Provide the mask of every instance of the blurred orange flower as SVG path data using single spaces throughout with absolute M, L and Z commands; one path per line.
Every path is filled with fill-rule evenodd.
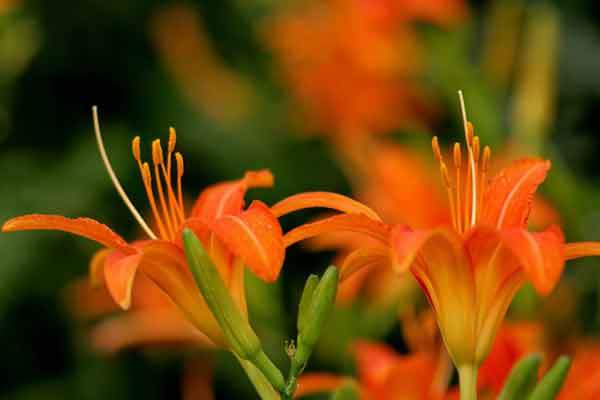
M 488 170 L 491 151 L 487 146 L 481 150 L 480 138 L 473 135 L 473 128 L 465 117 L 466 161 L 459 143 L 455 144 L 453 153 L 454 169 L 449 171 L 435 137 L 433 143 L 434 153 L 439 162 L 443 181 L 448 195 L 449 213 L 452 224 L 413 230 L 404 225 L 389 226 L 373 210 L 343 201 L 338 202 L 338 209 L 344 209 L 345 214 L 326 218 L 296 228 L 283 236 L 286 246 L 314 236 L 350 231 L 368 238 L 349 255 L 341 266 L 342 280 L 365 267 L 393 265 L 398 273 L 410 271 L 420 284 L 436 314 L 439 327 L 450 355 L 459 369 L 465 366 L 476 369 L 488 354 L 498 328 L 517 290 L 528 280 L 543 294 L 550 293 L 559 278 L 566 260 L 584 256 L 600 254 L 600 243 L 592 242 L 565 244 L 560 228 L 552 226 L 540 233 L 531 233 L 526 229 L 535 190 L 543 181 L 550 167 L 550 161 L 533 158 L 521 159 L 502 169 L 495 178 L 488 182 Z M 272 210 L 279 216 L 301 208 L 329 206 L 326 202 L 328 194 L 316 193 L 292 196 L 275 205 Z
M 120 310 L 104 286 L 100 287 L 92 284 L 89 279 L 81 279 L 68 286 L 66 301 L 74 316 L 79 319 L 92 324 L 89 336 L 92 347 L 102 352 L 110 354 L 130 347 L 156 348 L 161 347 L 189 349 L 213 349 L 214 345 L 196 328 L 188 321 L 178 308 L 160 288 L 144 275 L 140 274 L 135 280 L 131 305 L 127 311 Z M 202 353 L 185 359 L 184 375 L 182 381 L 182 400 L 197 400 L 214 398 L 212 387 L 212 372 L 211 357 L 203 351 Z
M 412 22 L 422 20 L 448 25 L 460 20 L 466 15 L 466 4 L 461 0 L 436 0 L 432 1 L 392 0 L 365 1 L 360 0 L 329 0 L 325 2 L 310 2 L 273 18 L 267 25 L 265 33 L 266 42 L 274 51 L 281 68 L 281 75 L 309 118 L 315 130 L 329 135 L 340 142 L 351 140 L 366 134 L 385 132 L 405 124 L 422 120 L 423 115 L 429 112 L 424 92 L 418 81 L 423 75 L 420 44 Z
M 543 326 L 534 322 L 520 322 L 516 323 L 504 323 L 499 330 L 489 354 L 479 370 L 478 386 L 481 391 L 490 392 L 495 395 L 499 394 L 513 366 L 523 357 L 533 352 L 539 352 L 543 351 L 544 343 Z
M 171 129 L 166 160 L 159 139 L 152 143 L 153 168 L 141 159 L 139 137 L 133 140 L 132 149 L 143 179 L 158 235 L 148 225 L 130 201 L 117 179 L 107 158 L 95 113 L 96 135 L 103 160 L 117 190 L 150 239 L 127 242 L 105 225 L 88 218 L 73 219 L 55 215 L 28 215 L 14 218 L 3 224 L 2 231 L 7 232 L 23 230 L 61 230 L 91 239 L 107 247 L 96 254 L 92 260 L 90 270 L 93 282 L 99 283 L 103 281 L 112 298 L 123 310 L 131 307 L 134 284 L 139 276 L 147 277 L 166 294 L 194 327 L 216 345 L 225 346 L 222 332 L 196 286 L 183 253 L 180 234 L 185 227 L 193 230 L 205 246 L 242 313 L 247 314 L 244 285 L 244 265 L 262 279 L 271 283 L 277 278 L 284 259 L 284 248 L 281 229 L 277 220 L 267 206 L 260 202 L 254 202 L 244 210 L 244 195 L 249 188 L 272 186 L 273 178 L 269 171 L 248 172 L 242 179 L 211 186 L 202 191 L 189 215 L 184 208 L 181 182 L 183 174 L 183 158 L 180 153 L 174 153 L 176 140 L 175 130 Z M 143 316 L 132 314 L 126 318 L 137 318 L 136 324 L 142 323 Z M 173 179 L 173 156 L 176 162 L 176 180 Z M 169 319 L 172 314 L 168 313 L 164 316 Z
M 435 357 L 428 354 L 400 355 L 384 344 L 365 342 L 358 342 L 354 347 L 357 364 L 357 378 L 361 399 L 384 400 L 391 399 L 426 400 L 445 399 L 446 385 L 439 385 L 438 379 L 438 362 Z M 301 376 L 296 396 L 300 397 L 306 395 L 335 390 L 350 378 L 329 374 L 309 373 Z

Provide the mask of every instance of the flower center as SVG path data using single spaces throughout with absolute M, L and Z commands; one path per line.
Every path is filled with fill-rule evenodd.
M 478 211 L 481 207 L 491 153 L 489 146 L 485 146 L 481 155 L 480 138 L 474 135 L 474 127 L 467 119 L 462 92 L 459 90 L 459 96 L 463 121 L 467 154 L 467 162 L 463 164 L 462 159 L 462 151 L 460 143 L 455 142 L 453 148 L 454 179 L 452 179 L 442 155 L 437 136 L 432 139 L 432 147 L 434 155 L 439 162 L 442 179 L 447 192 L 453 225 L 460 234 L 476 224 Z

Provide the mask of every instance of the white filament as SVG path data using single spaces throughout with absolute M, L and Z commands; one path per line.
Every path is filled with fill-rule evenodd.
M 467 148 L 469 152 L 469 160 L 471 172 L 472 188 L 472 197 L 471 220 L 471 227 L 475 225 L 476 221 L 477 205 L 477 193 L 476 176 L 475 163 L 471 143 L 469 143 L 468 130 L 468 122 L 464 100 L 462 90 L 459 90 L 458 92 L 465 134 Z

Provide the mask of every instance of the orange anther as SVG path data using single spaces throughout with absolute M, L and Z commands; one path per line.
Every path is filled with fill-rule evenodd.
M 454 160 L 454 164 L 456 168 L 460 168 L 462 164 L 462 156 L 461 147 L 460 145 L 457 141 L 454 145 L 453 152 Z
M 184 172 L 184 164 L 183 157 L 180 152 L 176 152 L 175 155 L 176 160 L 177 164 L 177 176 L 179 177 L 183 176 Z
M 466 140 L 468 145 L 471 146 L 473 142 L 474 132 L 474 128 L 473 124 L 469 121 L 467 121 L 467 125 Z
M 174 128 L 170 126 L 169 131 L 168 151 L 170 153 L 172 153 L 174 151 L 176 143 L 176 132 Z
M 477 163 L 479 161 L 480 151 L 480 138 L 477 136 L 476 135 L 473 139 L 473 155 L 474 161 Z
M 163 164 L 164 156 L 163 158 L 163 153 L 160 141 L 160 139 L 155 139 L 152 143 L 152 153 L 153 161 L 155 165 L 159 165 Z
M 141 158 L 140 153 L 140 138 L 141 137 L 137 136 L 132 140 L 132 152 L 135 160 L 139 162 L 140 162 Z
M 437 136 L 434 136 L 432 140 L 432 149 L 435 157 L 440 163 L 443 160 L 440 148 L 439 143 Z
M 491 151 L 490 147 L 486 145 L 484 148 L 483 152 L 482 165 L 482 172 L 486 172 L 488 169 L 489 165 L 489 161 L 491 157 Z

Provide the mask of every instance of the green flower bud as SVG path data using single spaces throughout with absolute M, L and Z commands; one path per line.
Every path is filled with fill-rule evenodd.
M 512 369 L 497 400 L 525 400 L 537 382 L 537 373 L 541 360 L 541 356 L 536 353 L 522 358 Z
M 571 360 L 567 356 L 563 356 L 558 359 L 554 365 L 535 388 L 528 400 L 553 400 L 559 393 L 563 385 L 571 364 Z
M 306 309 L 302 310 L 300 322 L 302 328 L 298 335 L 298 348 L 292 364 L 292 371 L 301 370 L 306 363 L 321 333 L 325 321 L 329 315 L 333 307 L 336 296 L 339 277 L 339 270 L 334 266 L 330 266 L 326 271 L 313 292 L 312 299 L 309 305 L 303 305 Z M 307 286 L 313 284 L 307 282 Z
M 264 352 L 260 341 L 247 320 L 242 315 L 233 300 L 214 264 L 204 249 L 201 243 L 192 231 L 184 228 L 183 235 L 184 249 L 188 264 L 195 280 L 207 304 L 222 330 L 227 343 L 235 354 L 242 359 L 252 362 L 260 370 L 276 389 L 281 390 L 286 386 L 280 371 L 271 362 Z
M 302 332 L 308 321 L 310 314 L 310 308 L 312 301 L 314 293 L 319 283 L 319 279 L 317 275 L 311 274 L 307 280 L 301 297 L 299 308 L 298 318 L 297 323 L 297 328 L 298 332 Z

